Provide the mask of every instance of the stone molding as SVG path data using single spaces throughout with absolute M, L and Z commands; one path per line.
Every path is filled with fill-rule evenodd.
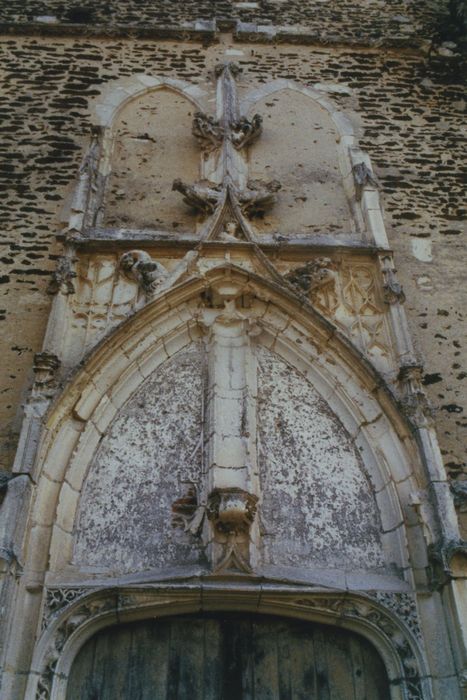
M 34 697 L 38 700 L 58 700 L 65 695 L 67 678 L 78 649 L 96 632 L 112 624 L 147 618 L 203 611 L 239 610 L 293 617 L 346 628 L 364 636 L 374 645 L 383 658 L 389 674 L 392 700 L 428 700 L 432 698 L 430 681 L 427 675 L 423 649 L 395 606 L 387 603 L 387 599 L 375 600 L 365 595 L 298 588 L 251 582 L 246 586 L 234 581 L 195 583 L 188 587 L 178 584 L 157 584 L 149 588 L 116 588 L 90 591 L 87 595 L 79 588 L 61 589 L 60 599 L 69 597 L 70 602 L 62 606 L 45 627 L 38 643 L 28 686 L 29 697 Z

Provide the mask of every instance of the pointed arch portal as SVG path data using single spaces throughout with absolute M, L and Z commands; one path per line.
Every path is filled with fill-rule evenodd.
M 137 700 L 294 700 L 314 698 L 321 700 L 390 700 L 388 677 L 383 661 L 372 645 L 362 637 L 346 630 L 336 630 L 323 625 L 277 617 L 236 612 L 173 617 L 135 622 L 103 630 L 88 640 L 78 653 L 70 672 L 66 700 L 113 700 L 117 698 Z

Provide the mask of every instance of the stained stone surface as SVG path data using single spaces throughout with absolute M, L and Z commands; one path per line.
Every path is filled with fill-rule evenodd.
M 184 482 L 198 480 L 200 472 L 200 453 L 198 449 L 201 432 L 202 355 L 198 346 L 194 345 L 162 364 L 121 410 L 102 442 L 83 490 L 78 516 L 74 560 L 81 565 L 108 566 L 121 573 L 166 566 L 197 563 L 202 556 L 197 540 L 171 525 L 171 504 L 186 492 L 188 486 Z
M 327 111 L 308 97 L 292 90 L 284 90 L 263 98 L 255 106 L 253 111 L 258 112 L 263 116 L 263 135 L 250 149 L 250 178 L 268 180 L 274 175 L 282 184 L 276 205 L 267 217 L 254 223 L 261 233 L 279 231 L 283 234 L 302 234 L 309 235 L 315 233 L 354 234 L 355 226 L 343 185 L 343 174 L 340 169 L 338 149 L 339 135 Z
M 383 566 L 379 517 L 368 478 L 365 474 L 362 462 L 349 435 L 326 403 L 303 377 L 272 352 L 259 348 L 258 397 L 259 457 L 262 499 L 260 514 L 264 535 L 264 560 L 266 564 L 307 567 L 314 566 L 359 569 L 375 569 Z

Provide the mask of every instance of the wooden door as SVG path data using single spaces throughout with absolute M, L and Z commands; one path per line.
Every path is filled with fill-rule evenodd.
M 68 683 L 67 700 L 388 700 L 390 696 L 387 675 L 381 659 L 371 644 L 361 637 L 344 630 L 295 620 L 238 613 L 164 618 L 132 623 L 105 629 L 87 642 L 80 651 L 73 665 Z

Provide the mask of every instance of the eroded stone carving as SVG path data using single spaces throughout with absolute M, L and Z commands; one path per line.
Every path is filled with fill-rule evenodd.
M 460 539 L 453 539 L 449 540 L 441 540 L 429 546 L 428 551 L 431 572 L 431 586 L 435 591 L 445 585 L 452 578 L 453 574 L 451 566 L 452 559 L 457 555 L 467 556 L 467 541 Z
M 391 256 L 386 256 L 381 260 L 383 279 L 383 290 L 385 302 L 389 304 L 400 303 L 404 303 L 405 299 L 405 295 L 401 284 L 397 281 L 396 274 L 396 270 L 393 264 Z
M 418 427 L 425 427 L 432 424 L 435 412 L 424 390 L 421 382 L 423 373 L 423 369 L 422 365 L 411 364 L 400 367 L 398 378 L 402 386 L 403 395 L 400 401 L 400 407 L 403 413 Z
M 361 198 L 365 186 L 378 187 L 378 182 L 375 176 L 371 170 L 364 162 L 353 165 L 353 172 L 356 189 L 357 197 Z
M 212 491 L 209 496 L 206 510 L 208 518 L 213 525 L 218 543 L 223 546 L 223 555 L 216 563 L 215 572 L 231 570 L 250 573 L 252 569 L 249 560 L 249 538 L 250 529 L 255 517 L 258 497 L 239 488 L 233 487 L 231 488 L 217 488 Z
M 35 375 L 35 383 L 39 389 L 40 388 L 51 385 L 55 380 L 57 372 L 61 364 L 60 360 L 55 354 L 44 351 L 34 354 L 34 363 L 33 368 Z
M 467 480 L 459 480 L 451 482 L 450 487 L 451 491 L 453 495 L 454 503 L 455 507 L 460 509 L 464 513 L 467 509 Z
M 221 197 L 221 188 L 211 183 L 207 184 L 197 183 L 193 185 L 188 185 L 178 178 L 173 181 L 172 190 L 180 192 L 183 196 L 183 200 L 187 205 L 204 214 L 210 215 L 214 212 Z
M 51 692 L 57 665 L 61 653 L 68 639 L 74 631 L 88 619 L 93 616 L 110 609 L 114 609 L 115 601 L 112 597 L 102 599 L 84 601 L 82 605 L 63 621 L 58 628 L 45 656 L 43 664 L 43 670 L 39 678 L 36 693 L 36 700 L 49 700 Z
M 422 637 L 419 621 L 417 607 L 414 595 L 407 593 L 397 593 L 381 592 L 379 591 L 374 593 L 375 599 L 382 605 L 398 616 L 401 621 L 408 626 L 416 638 L 421 641 Z
M 67 295 L 75 293 L 75 289 L 72 280 L 77 276 L 72 267 L 73 259 L 67 256 L 62 256 L 58 258 L 56 268 L 52 274 L 51 280 L 47 288 L 47 293 L 54 295 L 61 292 Z
M 276 200 L 275 193 L 281 189 L 281 184 L 278 180 L 273 180 L 267 183 L 257 180 L 249 180 L 246 189 L 234 192 L 243 213 L 250 218 L 257 217 L 262 217 L 268 210 L 272 208 Z
M 226 223 L 223 230 L 219 234 L 220 239 L 226 242 L 237 242 L 240 240 L 239 235 L 239 227 L 236 222 L 232 221 Z
M 175 501 L 172 505 L 172 527 L 180 528 L 185 532 L 189 532 L 195 536 L 199 536 L 201 532 L 206 511 L 205 506 L 199 504 L 198 500 L 197 489 L 193 483 L 188 489 L 185 495 Z
M 213 117 L 201 112 L 196 112 L 194 116 L 192 127 L 192 132 L 206 156 L 221 145 L 225 134 L 224 129 L 218 120 L 214 119 Z
M 124 253 L 120 259 L 119 265 L 126 277 L 137 282 L 146 295 L 154 294 L 157 289 L 167 276 L 167 271 L 161 264 L 153 260 L 147 252 L 140 250 L 134 250 Z
M 286 279 L 303 293 L 313 296 L 317 290 L 326 285 L 335 286 L 336 278 L 335 265 L 331 259 L 327 257 L 321 257 L 306 263 L 306 265 L 294 269 L 286 275 Z
M 3 470 L 0 470 L 0 506 L 4 500 L 7 493 L 9 481 L 13 478 L 12 474 Z
M 231 140 L 234 146 L 237 150 L 243 148 L 252 143 L 259 137 L 262 131 L 262 125 L 263 119 L 259 114 L 255 114 L 251 120 L 244 116 L 231 123 Z
M 214 523 L 217 530 L 222 533 L 235 533 L 248 532 L 255 517 L 258 497 L 243 490 L 238 488 L 214 489 L 209 496 L 208 500 L 207 511 L 208 518 Z

